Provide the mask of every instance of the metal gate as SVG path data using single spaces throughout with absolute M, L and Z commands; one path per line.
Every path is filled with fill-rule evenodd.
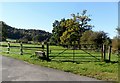
M 57 46 L 49 46 L 49 59 L 55 61 L 70 62 L 83 62 L 88 61 L 86 62 L 95 61 L 101 61 L 101 56 L 102 58 L 101 54 L 102 52 L 101 51 L 101 47 L 103 46 L 98 46 L 100 47 L 96 49 L 94 45 L 92 44 L 81 44 L 80 47 L 81 45 L 81 49 L 77 48 L 76 46 L 72 46 L 68 48 L 69 47 Z

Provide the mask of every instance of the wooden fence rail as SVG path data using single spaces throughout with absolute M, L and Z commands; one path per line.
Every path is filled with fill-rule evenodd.
M 23 45 L 21 41 L 20 46 L 20 55 L 23 55 Z M 8 43 L 7 50 L 7 54 L 11 53 L 10 52 L 10 48 L 11 48 L 9 41 Z
M 111 50 L 112 46 L 108 46 L 108 49 L 106 49 L 107 46 L 106 45 L 102 45 L 101 48 L 101 54 L 100 58 L 101 56 L 101 61 L 106 61 L 108 56 L 108 61 L 112 60 L 111 59 Z M 46 49 L 44 49 L 44 45 L 43 43 L 41 48 L 43 49 L 42 52 L 43 50 L 46 54 L 46 60 L 50 60 L 49 57 L 52 57 L 48 55 L 52 52 L 50 51 L 51 49 L 49 49 L 49 44 L 47 42 L 46 47 Z M 18 46 L 20 49 L 19 54 L 22 55 L 23 55 L 23 48 L 25 48 L 23 45 L 22 41 L 20 44 L 20 46 Z M 12 46 L 11 47 L 9 42 L 8 41 L 7 48 L 7 53 L 9 54 L 10 53 L 10 49 Z M 76 53 L 75 52 L 76 48 L 74 46 L 73 51 L 73 62 L 75 58 L 75 56 Z M 107 56 L 106 54 L 107 52 Z M 92 45 L 91 44 L 91 46 L 92 46 Z M 28 46 L 28 48 L 29 48 L 29 47 Z M 52 49 L 52 50 L 53 50 L 54 49 Z M 63 51 L 63 53 L 64 53 L 64 52 Z

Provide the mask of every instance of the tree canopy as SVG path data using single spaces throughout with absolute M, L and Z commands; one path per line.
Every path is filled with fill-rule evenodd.
M 66 19 L 64 18 L 60 20 L 61 21 L 55 20 L 55 22 L 53 24 L 53 28 L 52 35 L 51 39 L 50 39 L 52 43 L 56 44 L 60 45 L 58 44 L 63 44 L 72 45 L 73 42 L 77 42 L 79 45 L 80 41 L 80 38 L 85 31 L 92 29 L 93 26 L 89 24 L 89 20 L 90 21 L 92 20 L 89 18 L 90 17 L 86 15 L 87 10 L 83 10 L 82 14 L 80 15 L 78 12 L 76 16 L 76 14 L 71 14 L 72 18 Z
M 120 27 L 118 27 L 116 28 L 117 34 L 113 39 L 112 42 L 112 48 L 113 46 L 112 50 L 115 54 L 116 51 L 119 55 L 120 53 Z
M 47 40 L 49 37 L 50 39 L 51 33 L 41 30 L 29 29 L 19 29 L 12 27 L 8 25 L 4 22 L 1 21 L 0 24 L 1 27 L 2 25 L 2 40 L 4 41 L 6 38 L 15 39 L 19 41 L 23 41 L 24 42 L 25 41 L 26 42 L 30 41 L 39 42 Z
M 90 24 L 91 19 L 89 15 L 87 15 L 87 10 L 83 10 L 81 14 L 79 13 L 75 14 L 71 14 L 72 18 L 64 19 L 66 18 L 61 19 L 60 21 L 56 20 L 54 21 L 53 26 L 52 35 L 50 39 L 50 43 L 52 44 L 59 45 L 67 45 L 71 46 L 71 45 L 75 44 L 80 48 L 79 46 L 81 44 L 79 43 L 84 44 L 95 44 L 96 46 L 99 45 L 105 44 L 109 45 L 111 44 L 111 40 L 108 36 L 107 33 L 106 33 L 103 31 L 92 31 L 92 27 L 94 27 L 94 26 Z

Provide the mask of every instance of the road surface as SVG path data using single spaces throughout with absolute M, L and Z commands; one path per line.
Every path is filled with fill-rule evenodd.
M 96 79 L 83 76 L 76 75 L 71 73 L 65 72 L 58 70 L 50 68 L 39 66 L 31 64 L 29 64 L 26 62 L 18 60 L 8 57 L 2 56 L 2 65 L 1 67 L 0 65 L 0 70 L 2 66 L 2 82 L 3 81 L 101 81 Z

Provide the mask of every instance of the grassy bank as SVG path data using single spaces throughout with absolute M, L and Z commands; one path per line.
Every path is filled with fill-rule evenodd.
M 118 61 L 118 56 L 116 55 L 112 55 L 112 59 L 111 57 L 112 62 L 108 63 L 97 61 L 99 62 L 92 62 L 94 61 L 86 62 L 80 61 L 79 63 L 67 62 L 51 61 L 49 62 L 41 60 L 35 57 L 30 57 L 35 54 L 34 53 L 34 52 L 39 49 L 40 51 L 40 48 L 29 49 L 25 49 L 24 52 L 24 54 L 23 55 L 19 55 L 19 49 L 20 51 L 19 47 L 13 48 L 11 48 L 10 53 L 11 54 L 8 54 L 6 53 L 7 49 L 6 47 L 0 47 L 2 48 L 2 52 L 0 52 L 1 55 L 12 57 L 14 58 L 28 62 L 32 64 L 41 65 L 39 66 L 44 66 L 57 69 L 62 70 L 67 72 L 71 72 L 76 74 L 95 78 L 102 80 L 115 81 L 119 80 L 118 79 L 118 63 L 115 61 Z M 37 46 L 38 47 L 42 47 L 39 45 L 26 44 L 23 46 L 33 47 Z M 56 49 L 61 48 L 57 46 L 52 46 L 50 47 Z M 12 47 L 12 45 L 15 46 L 19 46 L 19 44 L 13 44 L 15 43 L 11 44 Z M 5 44 L 3 45 L 7 45 L 6 43 L 2 43 L 2 45 Z M 65 55 L 67 56 L 70 54 Z M 69 50 L 68 50 L 69 52 L 71 51 Z

